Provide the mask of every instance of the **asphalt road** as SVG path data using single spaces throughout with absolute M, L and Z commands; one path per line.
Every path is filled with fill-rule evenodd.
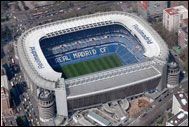
M 9 44 L 4 47 L 5 53 L 5 58 L 3 59 L 3 63 L 7 63 L 6 70 L 8 77 L 10 77 L 9 82 L 10 86 L 11 90 L 11 97 L 13 100 L 13 105 L 14 105 L 13 109 L 15 112 L 15 113 L 14 117 L 6 117 L 5 116 L 4 121 L 6 121 L 6 125 L 15 125 L 14 123 L 17 116 L 23 116 L 25 115 L 29 121 L 30 125 L 39 125 L 39 119 L 37 103 L 34 98 L 34 97 L 27 88 L 27 84 L 26 83 L 23 75 L 21 71 L 17 71 L 21 69 L 20 68 L 18 62 L 17 58 L 16 60 L 15 57 L 14 51 L 12 48 L 12 44 Z M 11 58 L 14 58 L 15 62 L 13 63 L 11 62 Z M 11 78 L 9 75 L 11 74 L 12 75 Z M 12 124 L 11 122 L 12 120 Z M 11 82 L 13 83 L 10 83 Z
M 63 19 L 65 14 L 68 14 L 73 11 L 73 12 L 78 10 L 79 9 L 87 8 L 88 7 L 101 5 L 115 3 L 114 1 L 98 1 L 84 2 L 80 2 L 74 1 L 76 2 L 71 2 L 75 5 L 72 7 L 68 8 L 68 6 L 64 6 L 65 3 L 63 2 L 59 2 L 55 4 L 50 5 L 41 7 L 33 10 L 29 10 L 12 12 L 10 15 L 13 17 L 8 21 L 0 24 L 2 25 L 6 25 L 10 26 L 14 23 L 16 27 L 19 27 L 16 29 L 20 29 L 20 32 L 22 32 L 27 29 L 34 26 L 38 25 L 41 23 L 50 22 L 48 21 L 54 20 L 52 21 Z M 14 17 L 17 17 L 15 18 L 17 19 L 13 18 Z M 38 13 L 40 14 L 37 14 Z

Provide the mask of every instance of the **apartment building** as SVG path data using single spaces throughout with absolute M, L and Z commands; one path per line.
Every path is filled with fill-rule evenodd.
M 185 7 L 181 5 L 182 6 L 178 6 L 169 8 L 163 10 L 163 25 L 167 30 L 171 31 L 178 32 L 178 30 L 180 27 L 181 22 L 183 19 L 187 19 L 188 17 L 188 11 Z

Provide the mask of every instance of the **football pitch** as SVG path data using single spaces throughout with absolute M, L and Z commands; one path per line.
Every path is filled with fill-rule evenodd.
M 76 77 L 82 75 L 91 73 L 100 71 L 112 68 L 121 66 L 122 64 L 121 59 L 120 61 L 119 57 L 116 54 L 105 56 L 91 60 L 86 61 L 73 64 L 63 66 L 62 69 L 63 74 L 64 72 L 64 78 L 69 78 Z

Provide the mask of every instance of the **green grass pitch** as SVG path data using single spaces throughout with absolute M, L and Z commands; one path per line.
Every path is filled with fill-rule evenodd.
M 86 61 L 68 65 L 62 67 L 62 70 L 65 76 L 64 78 L 69 78 L 76 77 L 82 75 L 91 73 L 100 71 L 112 68 L 121 66 L 122 64 L 121 59 L 120 61 L 119 57 L 116 54 L 105 56 L 91 60 Z

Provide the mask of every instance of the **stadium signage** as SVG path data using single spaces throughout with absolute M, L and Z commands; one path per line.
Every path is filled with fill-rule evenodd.
M 37 54 L 35 47 L 30 47 L 30 49 L 35 61 L 37 64 L 39 69 L 45 68 L 44 67 L 40 60 L 38 55 Z
M 106 48 L 108 47 L 102 47 L 100 48 L 95 48 L 89 49 L 82 51 L 71 53 L 68 54 L 60 57 L 58 57 L 55 59 L 56 63 L 67 62 L 71 60 L 73 60 L 87 57 L 101 54 L 106 53 L 107 52 Z
M 133 25 L 135 30 L 140 33 L 141 36 L 146 40 L 147 44 L 151 44 L 152 42 L 149 37 L 147 37 L 143 31 L 143 30 L 140 29 L 136 23 L 135 25 Z
M 82 52 L 73 53 L 73 58 L 76 59 L 85 57 L 93 55 L 96 55 L 97 51 L 94 49 L 90 49 L 92 50 L 80 51 Z

